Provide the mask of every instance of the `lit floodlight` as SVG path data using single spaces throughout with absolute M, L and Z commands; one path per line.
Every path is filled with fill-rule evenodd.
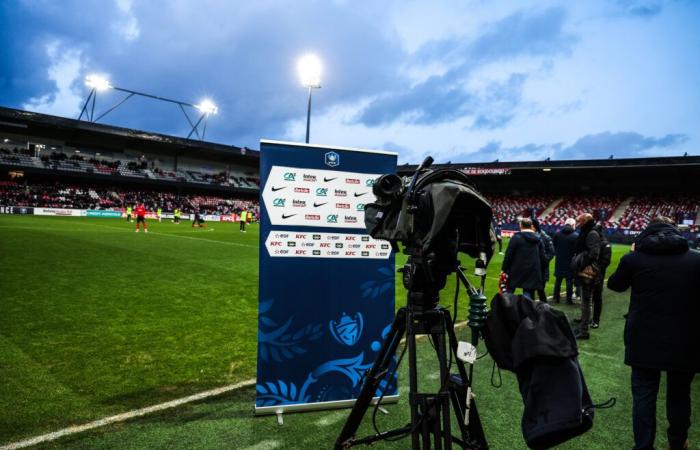
M 322 68 L 321 60 L 315 54 L 307 54 L 298 61 L 297 68 L 301 80 L 302 86 L 310 88 L 320 88 L 320 79 Z
M 108 89 L 112 87 L 109 82 L 105 77 L 96 74 L 92 74 L 85 77 L 85 85 L 92 89 L 99 91 L 103 91 Z
M 205 114 L 211 115 L 213 114 L 217 114 L 218 110 L 218 108 L 212 101 L 208 99 L 204 99 L 197 105 L 195 105 L 198 110 Z

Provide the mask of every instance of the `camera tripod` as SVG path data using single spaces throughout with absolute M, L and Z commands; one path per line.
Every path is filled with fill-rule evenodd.
M 345 449 L 386 439 L 398 439 L 410 435 L 413 450 L 427 449 L 448 450 L 456 443 L 460 449 L 479 450 L 489 450 L 477 409 L 471 394 L 472 365 L 468 374 L 465 364 L 457 358 L 458 343 L 454 330 L 454 323 L 449 311 L 438 305 L 439 291 L 445 285 L 446 273 L 438 274 L 437 280 L 430 269 L 432 261 L 423 262 L 412 256 L 402 270 L 404 286 L 408 289 L 408 305 L 399 309 L 372 368 L 365 375 L 364 384 L 353 408 L 335 444 L 335 450 Z M 357 439 L 355 435 L 383 378 L 389 373 L 397 350 L 404 334 L 407 342 L 409 359 L 409 401 L 411 413 L 411 422 L 402 427 Z M 420 335 L 429 335 L 433 341 L 439 365 L 440 387 L 438 392 L 429 393 L 419 392 L 416 350 L 416 337 Z M 486 299 L 483 295 L 483 277 L 481 290 L 474 289 L 457 263 L 456 271 L 458 279 L 466 288 L 470 296 L 469 325 L 472 330 L 472 344 L 476 346 L 486 315 Z M 459 436 L 452 435 L 452 421 L 450 408 L 454 412 L 459 430 Z M 456 365 L 458 374 L 449 374 L 451 363 Z

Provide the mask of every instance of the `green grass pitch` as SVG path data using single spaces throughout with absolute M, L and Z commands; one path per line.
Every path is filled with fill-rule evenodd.
M 50 431 L 169 400 L 254 377 L 256 359 L 258 226 L 250 225 L 246 234 L 238 232 L 238 224 L 216 223 L 205 229 L 192 229 L 187 221 L 179 225 L 149 221 L 149 234 L 134 233 L 134 225 L 121 220 L 0 216 L 0 445 Z M 313 449 L 331 447 L 348 411 L 340 410 L 287 415 L 283 427 L 272 417 L 253 418 L 254 387 L 182 407 L 73 436 L 43 445 L 52 448 L 170 448 Z M 619 401 L 615 408 L 598 412 L 593 431 L 560 447 L 564 449 L 631 449 L 631 404 L 628 368 L 623 365 L 622 327 L 629 295 L 606 292 L 602 327 L 592 331 L 592 340 L 580 344 L 580 360 L 594 400 L 600 402 L 614 395 Z M 484 426 L 493 449 L 525 449 L 520 432 L 521 401 L 514 375 L 504 372 L 501 389 L 490 387 L 491 361 L 487 356 L 475 366 L 475 391 Z M 419 344 L 420 372 L 426 386 L 435 385 L 437 378 L 433 354 L 427 341 Z M 403 397 L 397 405 L 388 405 L 389 415 L 378 414 L 382 430 L 406 423 L 408 408 Z M 493 296 L 502 257 L 497 254 L 489 269 L 487 296 Z M 666 445 L 662 390 L 659 404 L 657 446 Z M 451 307 L 454 282 L 451 278 L 442 301 Z M 700 427 L 694 418 L 690 444 L 700 442 Z M 378 444 L 374 448 L 408 448 L 407 440 L 392 444 Z M 613 269 L 627 248 L 615 246 Z M 398 282 L 397 307 L 404 303 L 405 291 Z M 693 400 L 694 412 L 700 407 L 697 380 Z M 558 306 L 571 316 L 577 316 L 576 307 Z M 400 386 L 407 386 L 405 363 L 400 374 Z M 466 301 L 462 296 L 460 320 L 464 320 Z M 360 432 L 371 433 L 368 419 Z M 467 339 L 467 329 L 459 329 L 461 339 Z M 474 265 L 464 257 L 463 262 L 470 267 Z

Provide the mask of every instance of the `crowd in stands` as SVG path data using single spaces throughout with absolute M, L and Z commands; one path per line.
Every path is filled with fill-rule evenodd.
M 689 221 L 694 222 L 698 211 L 698 199 L 689 197 L 678 197 L 671 199 L 661 199 L 657 197 L 643 196 L 634 199 L 618 221 L 619 227 L 628 229 L 634 231 L 642 231 L 654 217 L 661 216 L 669 217 L 679 224 Z
M 130 161 L 113 160 L 93 157 L 85 157 L 77 152 L 69 155 L 61 151 L 53 151 L 49 154 L 44 153 L 37 158 L 35 151 L 25 148 L 17 148 L 9 149 L 0 147 L 0 163 L 73 172 L 81 172 L 104 175 L 111 175 L 202 184 L 210 184 L 248 189 L 259 189 L 259 180 L 258 176 L 231 173 L 224 171 L 216 173 L 209 173 L 193 170 L 168 170 L 158 167 L 142 158 Z
M 661 215 L 672 218 L 679 224 L 687 223 L 690 231 L 698 232 L 700 224 L 695 222 L 700 208 L 700 196 L 693 197 L 685 196 L 671 198 L 642 196 L 633 199 L 617 220 L 612 221 L 613 215 L 626 198 L 621 196 L 565 196 L 561 198 L 554 196 L 517 196 L 493 195 L 487 197 L 493 209 L 495 222 L 505 230 L 518 230 L 518 217 L 538 217 L 543 228 L 550 233 L 558 231 L 564 224 L 567 218 L 575 218 L 584 213 L 591 213 L 595 220 L 610 230 L 623 230 L 635 232 L 643 230 L 653 218 Z M 555 207 L 542 218 L 542 213 L 550 206 Z
M 591 213 L 596 221 L 603 224 L 608 228 L 612 225 L 608 220 L 624 198 L 609 196 L 570 196 L 561 201 L 547 216 L 541 219 L 541 224 L 558 227 L 563 227 L 567 218 L 574 218 L 584 213 Z
M 255 216 L 259 216 L 259 207 L 257 201 L 228 197 L 189 195 L 181 195 L 167 191 L 146 191 L 112 187 L 80 186 L 62 183 L 23 184 L 12 181 L 0 181 L 0 206 L 25 206 L 51 208 L 121 210 L 142 202 L 148 210 L 154 211 L 160 208 L 164 211 L 171 212 L 177 208 L 185 213 L 228 214 L 238 213 L 243 210 L 253 211 Z
M 487 197 L 493 208 L 494 219 L 497 223 L 504 224 L 513 224 L 517 225 L 517 218 L 522 217 L 539 216 L 554 199 L 554 196 L 518 196 L 494 195 Z

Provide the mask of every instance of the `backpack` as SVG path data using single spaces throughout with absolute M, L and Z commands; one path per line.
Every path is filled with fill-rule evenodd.
M 599 255 L 598 262 L 599 266 L 603 269 L 607 268 L 610 265 L 612 257 L 612 249 L 611 244 L 606 240 L 602 240 L 601 247 Z

